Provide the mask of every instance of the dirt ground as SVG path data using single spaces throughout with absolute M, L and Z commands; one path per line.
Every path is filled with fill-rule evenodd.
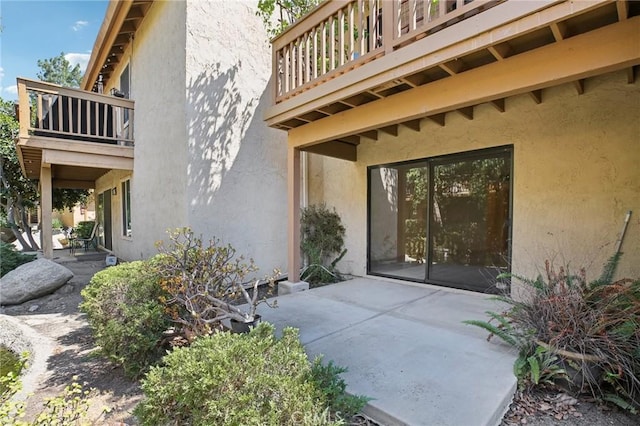
M 104 268 L 104 257 L 89 256 L 83 259 L 62 263 L 75 274 L 71 281 L 53 294 L 15 306 L 4 307 L 0 312 L 18 319 L 30 326 L 45 338 L 53 341 L 53 350 L 47 362 L 47 372 L 39 379 L 39 384 L 28 401 L 27 417 L 35 416 L 40 410 L 44 399 L 60 394 L 66 385 L 70 384 L 74 377 L 87 388 L 93 388 L 90 401 L 89 420 L 92 424 L 107 425 L 137 425 L 132 411 L 141 398 L 141 392 L 138 383 L 126 379 L 121 370 L 93 354 L 95 347 L 90 330 L 83 315 L 79 313 L 78 306 L 82 299 L 80 292 L 96 272 Z M 640 424 L 640 417 L 614 408 L 604 408 L 587 399 L 575 399 L 551 390 L 534 394 L 517 395 L 501 425 L 508 426 L 523 424 L 538 426 L 560 425 L 565 426 L 634 426 Z M 108 413 L 103 412 L 104 407 L 110 408 Z M 376 424 L 373 422 L 363 422 L 362 424 Z

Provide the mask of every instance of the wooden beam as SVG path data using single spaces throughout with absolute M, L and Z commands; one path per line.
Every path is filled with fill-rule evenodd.
M 288 216 L 287 224 L 288 238 L 288 250 L 287 254 L 288 266 L 288 281 L 292 283 L 296 283 L 300 281 L 300 269 L 301 265 L 300 244 L 300 184 L 301 180 L 300 161 L 300 150 L 291 146 L 288 150 L 287 159 Z
M 441 68 L 451 75 L 455 75 L 459 73 L 464 71 L 467 68 L 463 61 L 459 59 L 456 60 L 447 62 L 439 65 Z
M 541 104 L 542 102 L 542 89 L 537 89 L 539 90 L 534 90 L 530 92 L 529 93 L 529 94 L 536 104 Z
M 466 107 L 457 109 L 457 110 L 461 115 L 469 120 L 473 120 L 473 106 L 468 106 L 470 107 Z
M 564 40 L 567 36 L 567 27 L 565 23 L 563 22 L 555 22 L 550 25 L 551 30 L 556 41 L 560 41 Z
M 129 158 L 115 157 L 92 154 L 73 152 L 69 152 L 45 149 L 42 153 L 42 158 L 43 168 L 45 164 L 56 164 L 72 166 L 106 169 L 129 170 L 133 170 L 133 159 Z
M 422 73 L 417 73 L 415 74 L 409 75 L 402 78 L 401 80 L 406 83 L 413 87 L 417 87 L 422 85 L 428 82 L 428 78 Z
M 133 21 L 124 21 L 120 29 L 121 34 L 122 33 L 134 33 L 137 29 L 135 23 L 137 22 Z
M 144 12 L 140 6 L 141 5 L 134 5 L 129 11 L 129 12 L 126 17 L 127 20 L 136 19 L 140 19 L 144 17 Z
M 398 126 L 396 125 L 392 125 L 388 126 L 380 127 L 378 130 L 389 135 L 393 136 L 397 136 L 398 134 Z
M 490 101 L 490 104 L 495 107 L 498 111 L 502 113 L 505 112 L 506 108 L 505 107 L 505 100 L 504 98 L 501 98 L 497 99 Z
M 20 138 L 18 142 L 18 146 L 24 146 L 30 148 L 49 149 L 53 149 L 57 151 L 63 151 L 83 153 L 119 157 L 129 158 L 133 159 L 134 155 L 134 147 L 129 147 L 109 144 L 77 141 L 65 140 L 56 138 L 36 136 L 30 136 L 26 138 Z
M 66 180 L 54 179 L 52 182 L 52 187 L 55 188 L 78 189 L 84 189 L 86 190 L 91 189 L 95 189 L 95 181 Z
M 130 35 L 128 34 L 120 33 L 116 38 L 113 43 L 113 46 L 124 46 L 128 44 L 130 40 Z
M 503 60 L 512 55 L 513 51 L 510 45 L 506 42 L 494 45 L 488 47 L 488 51 L 499 61 Z
M 378 134 L 377 130 L 370 130 L 372 131 L 368 131 L 359 133 L 360 136 L 363 137 L 373 140 L 378 140 Z
M 340 141 L 343 142 L 349 143 L 354 145 L 358 145 L 360 142 L 360 137 L 356 135 L 351 135 L 349 136 L 344 136 L 340 138 Z
M 53 208 L 52 201 L 52 177 L 51 168 L 42 167 L 40 173 L 40 178 L 39 182 L 40 186 L 40 192 L 41 224 L 41 247 L 45 258 L 49 259 L 53 259 L 52 222 L 52 212 Z
M 617 0 L 616 3 L 617 10 L 618 14 L 618 21 L 622 21 L 627 19 L 629 15 L 629 10 L 628 1 L 626 0 Z
M 552 3 L 529 1 L 506 1 L 465 21 L 465 25 L 458 25 L 447 28 L 373 61 L 367 63 L 336 78 L 329 80 L 280 103 L 270 106 L 265 113 L 266 122 L 270 126 L 283 122 L 292 117 L 364 91 L 383 85 L 399 76 L 411 75 L 478 50 L 510 40 L 518 35 L 548 27 L 551 23 L 601 7 L 609 0 L 594 0 L 582 2 L 556 2 Z M 336 8 L 340 3 L 330 2 Z
M 289 131 L 288 143 L 293 146 L 306 146 L 335 139 L 340 136 L 357 133 L 405 121 L 447 112 L 456 109 L 528 92 L 622 69 L 640 64 L 640 45 L 627 41 L 640 39 L 640 15 L 622 22 L 606 26 L 581 35 L 574 36 L 560 43 L 555 43 L 449 77 L 376 101 L 370 102 L 355 109 L 343 112 Z
M 400 124 L 414 131 L 419 132 L 421 129 L 421 120 L 419 119 L 414 119 L 416 120 L 412 120 L 406 121 Z
M 357 146 L 347 143 L 335 140 L 327 142 L 303 148 L 305 151 L 317 154 L 331 157 L 355 162 L 357 159 Z
M 634 84 L 636 79 L 637 71 L 639 67 L 637 66 L 632 66 L 627 69 L 627 83 L 630 84 Z
M 443 127 L 445 126 L 445 120 L 446 114 L 444 113 L 438 113 L 440 114 L 436 114 L 425 117 L 427 118 Z
M 578 94 L 578 95 L 582 95 L 584 92 L 585 79 L 580 79 L 573 82 L 574 86 L 575 87 Z

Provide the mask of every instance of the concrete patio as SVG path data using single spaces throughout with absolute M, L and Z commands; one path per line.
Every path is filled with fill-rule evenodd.
M 444 289 L 423 285 L 418 286 L 369 278 L 356 278 L 338 284 L 278 297 L 279 309 L 261 309 L 263 318 L 280 328 L 287 326 L 299 328 L 301 339 L 310 356 L 324 354 L 325 361 L 333 360 L 337 365 L 348 367 L 349 371 L 343 375 L 348 384 L 348 392 L 373 397 L 364 412 L 387 425 L 451 425 L 462 426 L 499 424 L 514 394 L 516 383 L 512 370 L 515 352 L 497 341 L 486 342 L 486 332 L 460 322 L 466 319 L 486 319 L 485 311 L 501 309 L 485 295 Z

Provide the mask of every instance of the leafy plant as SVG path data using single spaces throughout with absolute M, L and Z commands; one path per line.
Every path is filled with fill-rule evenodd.
M 258 289 L 261 280 L 256 279 L 249 285 L 245 284 L 245 278 L 251 273 L 257 270 L 252 259 L 245 263 L 243 256 L 236 256 L 236 250 L 230 245 L 222 246 L 217 238 L 210 240 L 207 246 L 188 228 L 181 228 L 169 233 L 170 244 L 167 248 L 162 242 L 157 244 L 160 254 L 156 267 L 162 289 L 168 294 L 163 301 L 169 308 L 173 321 L 186 328 L 188 332 L 197 335 L 206 335 L 217 329 L 222 329 L 221 321 L 229 318 L 242 322 L 252 322 L 255 318 L 257 306 L 263 303 L 273 307 L 264 297 L 260 299 Z M 272 290 L 278 273 L 276 269 L 273 276 L 266 278 Z M 237 305 L 239 301 L 248 304 L 248 309 L 244 310 Z
M 317 387 L 321 390 L 330 411 L 334 416 L 343 419 L 348 420 L 360 412 L 370 399 L 369 397 L 358 395 L 351 395 L 346 392 L 346 383 L 340 375 L 348 370 L 344 367 L 336 366 L 331 360 L 326 365 L 322 363 L 322 357 L 316 357 L 313 362 L 311 368 L 311 376 Z
M 342 279 L 335 266 L 346 254 L 344 247 L 344 238 L 346 230 L 342 224 L 341 219 L 335 209 L 331 210 L 324 204 L 311 205 L 301 211 L 301 233 L 302 237 L 301 248 L 308 260 L 307 266 L 302 270 L 301 278 L 312 284 L 337 282 Z M 337 257 L 330 259 L 337 253 Z
M 79 221 L 75 228 L 75 234 L 76 238 L 85 239 L 90 238 L 96 221 Z
M 165 350 L 160 343 L 163 337 L 163 333 L 171 324 L 160 299 L 163 293 L 158 283 L 158 278 L 152 265 L 156 259 L 149 261 L 140 261 L 125 263 L 100 271 L 93 276 L 90 282 L 82 291 L 83 301 L 79 308 L 85 313 L 101 352 L 116 364 L 123 367 L 126 376 L 137 378 L 162 356 Z
M 545 265 L 545 278 L 541 275 L 534 279 L 512 276 L 526 284 L 531 293 L 517 301 L 509 296 L 496 297 L 510 306 L 503 313 L 487 312 L 490 321 L 469 320 L 465 322 L 482 328 L 490 332 L 489 338 L 496 336 L 520 351 L 514 370 L 521 381 L 529 379 L 535 384 L 543 380 L 544 367 L 557 363 L 558 369 L 549 372 L 554 381 L 565 376 L 578 390 L 590 392 L 593 396 L 615 402 L 623 401 L 622 407 L 640 407 L 640 280 L 623 279 L 614 281 L 615 270 L 621 256 L 615 255 L 605 264 L 602 275 L 596 280 L 588 283 L 584 269 L 572 274 L 569 267 L 561 267 L 557 270 L 547 261 Z M 604 375 L 593 375 L 591 366 L 595 363 L 603 370 Z M 540 358 L 549 356 L 539 347 L 548 348 L 552 358 Z M 568 369 L 575 370 L 577 374 L 567 374 Z
M 56 217 L 55 217 L 53 218 L 52 219 L 52 228 L 55 229 L 61 229 L 65 226 L 64 225 L 60 218 Z
M 36 255 L 26 254 L 18 252 L 13 245 L 0 241 L 0 277 L 6 274 L 21 265 L 35 260 Z
M 321 389 L 320 381 L 330 385 L 338 382 L 332 377 L 324 379 L 315 378 L 296 329 L 285 328 L 280 339 L 276 338 L 273 325 L 261 323 L 248 334 L 217 333 L 196 339 L 189 347 L 176 348 L 165 357 L 161 366 L 153 367 L 141 383 L 145 397 L 134 411 L 143 425 L 172 424 L 211 425 L 236 425 L 339 424 L 328 415 L 329 407 L 326 392 Z M 331 376 L 340 370 L 332 367 L 315 376 Z M 335 400 L 340 400 L 339 389 L 331 388 Z
M 273 37 L 281 33 L 298 19 L 304 15 L 321 2 L 321 0 L 259 0 L 256 14 L 261 17 L 269 35 Z

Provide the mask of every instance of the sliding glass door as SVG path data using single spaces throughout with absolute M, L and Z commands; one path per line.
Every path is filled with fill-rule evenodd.
M 369 233 L 368 272 L 371 274 L 486 292 L 496 291 L 496 275 L 509 269 L 511 148 L 500 148 L 392 165 L 369 167 Z

